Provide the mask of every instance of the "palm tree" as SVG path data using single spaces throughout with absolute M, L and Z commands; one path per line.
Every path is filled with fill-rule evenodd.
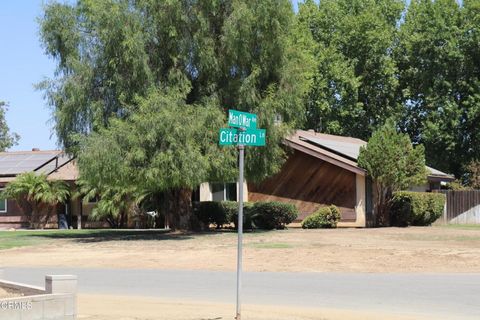
M 46 188 L 41 192 L 37 194 L 38 200 L 46 206 L 46 213 L 44 216 L 44 222 L 40 223 L 44 226 L 49 221 L 50 217 L 54 212 L 57 208 L 60 203 L 65 203 L 70 195 L 70 190 L 68 185 L 64 181 L 56 180 L 52 180 L 45 184 Z
M 2 197 L 15 199 L 29 220 L 30 227 L 35 228 L 40 227 L 44 227 L 48 222 L 52 212 L 56 208 L 59 203 L 63 203 L 68 199 L 70 192 L 66 182 L 56 180 L 48 181 L 46 174 L 37 174 L 33 172 L 29 172 L 18 175 L 16 179 L 8 184 L 2 193 Z
M 88 218 L 94 221 L 107 221 L 112 228 L 122 228 L 126 226 L 129 215 L 133 212 L 132 208 L 137 204 L 134 190 L 130 187 L 123 188 L 107 186 L 94 186 L 89 182 L 80 178 L 77 182 L 78 190 L 74 197 L 81 197 L 85 203 L 99 196 L 99 199 Z

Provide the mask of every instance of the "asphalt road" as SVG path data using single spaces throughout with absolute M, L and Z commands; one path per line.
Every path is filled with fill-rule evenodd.
M 480 319 L 480 274 L 407 274 L 295 273 L 245 272 L 244 279 L 243 302 L 249 304 L 281 305 L 305 308 L 328 308 L 387 312 L 392 314 L 409 315 L 423 315 L 434 316 L 439 319 Z M 43 286 L 45 274 L 74 274 L 79 276 L 79 293 L 130 295 L 158 297 L 168 299 L 183 299 L 229 303 L 235 303 L 235 274 L 230 272 L 167 270 L 44 268 L 5 268 L 5 279 Z

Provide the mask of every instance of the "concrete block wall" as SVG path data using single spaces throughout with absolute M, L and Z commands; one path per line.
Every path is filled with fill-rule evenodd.
M 47 275 L 45 279 L 45 289 L 3 280 L 3 272 L 0 268 L 0 287 L 2 287 L 20 290 L 26 294 L 34 294 L 20 297 L 4 299 L 0 299 L 0 320 L 75 320 L 77 316 L 77 300 L 76 296 L 77 290 L 77 277 L 70 275 Z

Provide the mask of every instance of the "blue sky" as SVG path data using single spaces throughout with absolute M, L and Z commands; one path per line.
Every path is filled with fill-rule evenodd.
M 52 77 L 55 67 L 55 62 L 46 56 L 40 44 L 36 19 L 41 15 L 43 0 L 0 0 L 0 99 L 9 103 L 9 109 L 6 115 L 7 122 L 11 130 L 19 134 L 21 138 L 18 144 L 9 150 L 29 150 L 35 147 L 45 150 L 57 148 L 57 139 L 53 131 L 53 125 L 51 121 L 51 111 L 44 101 L 42 92 L 34 89 L 34 85 L 46 77 Z M 295 7 L 298 0 L 293 0 Z
M 6 118 L 11 130 L 20 134 L 21 138 L 18 145 L 10 150 L 28 150 L 34 147 L 45 149 L 56 149 L 56 137 L 52 137 L 52 125 L 49 121 L 51 113 L 46 106 L 42 97 L 42 92 L 36 91 L 33 86 L 45 77 L 51 77 L 55 67 L 54 63 L 44 54 L 39 41 L 36 19 L 41 13 L 42 0 L 20 0 L 16 1 L 0 1 L 0 100 L 7 101 L 10 105 Z
M 45 55 L 39 41 L 37 19 L 41 14 L 43 0 L 18 0 L 14 1 L 0 0 L 0 100 L 7 101 L 10 106 L 6 116 L 7 122 L 12 131 L 17 132 L 21 137 L 18 145 L 11 148 L 11 150 L 28 150 L 35 147 L 45 150 L 57 148 L 57 139 L 52 129 L 53 125 L 51 121 L 51 110 L 47 107 L 43 98 L 43 93 L 34 89 L 34 84 L 39 82 L 46 77 L 52 77 L 55 67 L 54 62 Z M 292 0 L 296 10 L 299 0 Z

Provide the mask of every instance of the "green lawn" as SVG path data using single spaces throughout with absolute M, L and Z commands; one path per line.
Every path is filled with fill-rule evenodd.
M 88 230 L 39 230 L 17 231 L 0 231 L 0 250 L 8 249 L 17 247 L 32 246 L 43 244 L 53 241 L 56 239 L 69 239 L 81 242 L 94 242 L 120 240 L 158 240 L 167 237 L 166 231 L 162 230 L 114 230 L 110 229 L 100 230 L 94 230 L 90 229 Z M 181 235 L 168 235 L 168 237 L 175 238 L 181 238 Z
M 441 226 L 445 228 L 455 229 L 459 229 L 474 230 L 480 230 L 480 224 L 449 224 L 447 225 Z
M 247 246 L 259 249 L 287 249 L 295 247 L 293 245 L 288 243 L 270 242 L 259 242 L 261 243 L 256 242 L 258 243 L 253 243 L 245 245 Z

